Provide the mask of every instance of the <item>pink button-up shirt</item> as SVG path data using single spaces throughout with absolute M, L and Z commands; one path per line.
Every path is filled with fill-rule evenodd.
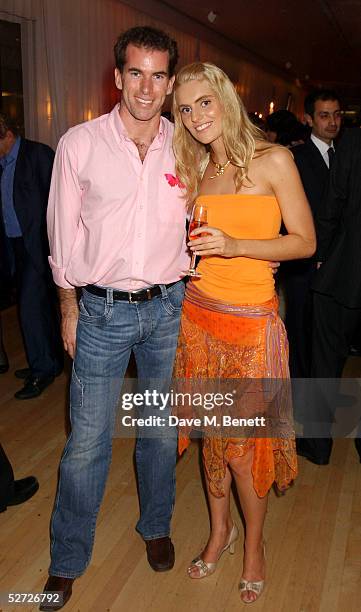
M 159 130 L 142 164 L 136 146 L 129 138 L 120 118 L 117 105 L 110 113 L 70 129 L 60 140 L 55 157 L 47 214 L 50 255 L 49 260 L 55 283 L 64 288 L 94 284 L 132 291 L 158 284 L 166 284 L 182 278 L 189 266 L 185 229 L 186 207 L 181 188 L 177 185 L 171 186 L 164 174 L 175 174 L 175 162 L 172 148 L 173 124 L 161 117 Z

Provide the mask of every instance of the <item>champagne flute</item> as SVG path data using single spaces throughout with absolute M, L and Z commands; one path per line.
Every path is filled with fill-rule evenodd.
M 207 217 L 207 208 L 203 205 L 199 205 L 195 204 L 193 207 L 192 214 L 190 220 L 188 235 L 189 239 L 193 240 L 200 237 L 203 237 L 207 233 L 202 233 L 195 236 L 191 236 L 192 231 L 200 227 L 208 226 Z M 188 271 L 188 275 L 194 277 L 199 277 L 202 275 L 195 269 L 196 257 L 197 257 L 196 253 L 192 252 L 192 255 L 190 267 Z

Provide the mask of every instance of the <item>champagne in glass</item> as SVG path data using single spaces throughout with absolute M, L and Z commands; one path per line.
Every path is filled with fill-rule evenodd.
M 191 236 L 192 231 L 198 228 L 208 225 L 207 220 L 207 208 L 203 205 L 194 205 L 191 216 L 190 221 L 188 235 L 190 240 L 205 236 L 207 233 L 202 233 L 195 236 Z M 193 251 L 191 261 L 190 268 L 188 271 L 188 275 L 194 277 L 199 277 L 202 275 L 195 269 L 196 258 L 197 256 Z

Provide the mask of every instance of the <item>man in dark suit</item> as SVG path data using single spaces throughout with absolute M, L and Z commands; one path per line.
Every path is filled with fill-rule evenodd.
M 0 445 L 0 513 L 5 511 L 8 506 L 21 504 L 31 498 L 37 491 L 39 487 L 38 481 L 34 476 L 30 476 L 15 481 L 13 470 L 10 462 L 1 444 Z
M 305 118 L 312 131 L 309 139 L 303 144 L 295 146 L 292 151 L 303 185 L 315 219 L 317 218 L 328 182 L 330 162 L 334 154 L 334 140 L 338 135 L 341 124 L 340 102 L 336 93 L 328 90 L 318 90 L 309 94 L 305 100 Z M 310 286 L 316 267 L 315 258 L 292 262 L 288 262 L 282 266 L 287 305 L 286 318 L 286 325 L 290 349 L 290 370 L 292 378 L 306 378 L 310 375 L 311 351 L 312 296 Z
M 361 323 L 361 134 L 360 130 L 354 129 L 345 133 L 339 144 L 330 175 L 330 181 L 327 195 L 319 212 L 317 224 L 318 241 L 317 258 L 320 263 L 312 284 L 314 296 L 312 356 L 311 375 L 315 378 L 327 378 L 327 389 L 325 380 L 320 385 L 321 392 L 314 404 L 315 416 L 314 421 L 323 427 L 324 432 L 330 431 L 337 397 L 338 385 L 349 350 L 350 343 Z M 321 464 L 328 463 L 332 447 L 332 437 L 320 437 L 315 437 L 303 440 L 303 454 L 312 461 Z M 361 439 L 356 437 L 355 443 L 361 462 Z
M 48 244 L 46 230 L 46 211 L 54 154 L 51 148 L 43 144 L 27 140 L 17 135 L 16 126 L 4 115 L 0 113 L 0 198 L 1 202 L 0 227 L 1 250 L 7 253 L 10 271 L 16 279 L 20 321 L 29 368 L 16 371 L 15 376 L 24 379 L 24 387 L 14 395 L 19 399 L 29 399 L 38 396 L 51 383 L 62 368 L 62 352 L 55 305 L 55 289 L 51 279 L 50 269 L 48 263 Z

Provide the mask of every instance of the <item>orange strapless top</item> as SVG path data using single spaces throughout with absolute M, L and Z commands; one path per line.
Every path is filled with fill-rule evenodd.
M 228 303 L 239 304 L 250 304 L 266 302 L 274 296 L 274 279 L 268 261 L 252 259 L 245 257 L 226 258 L 213 256 L 202 258 L 198 265 L 198 269 L 202 276 L 198 279 L 193 280 L 197 287 L 206 294 Z M 208 225 L 220 229 L 233 237 L 243 239 L 272 239 L 278 237 L 281 224 L 281 214 L 276 196 L 237 194 L 229 194 L 215 195 L 202 195 L 197 198 L 197 203 L 207 206 Z

